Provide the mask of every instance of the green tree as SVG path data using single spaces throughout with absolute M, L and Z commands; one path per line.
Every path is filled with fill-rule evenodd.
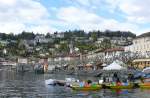
M 22 33 L 17 35 L 17 38 L 20 39 L 24 39 L 31 40 L 35 38 L 35 34 L 33 32 L 29 32 L 23 31 Z
M 47 33 L 45 37 L 47 38 L 51 38 L 51 34 L 49 33 Z
M 111 44 L 110 40 L 106 39 L 104 39 L 101 44 L 100 46 L 102 50 L 108 49 L 111 48 Z
M 75 46 L 80 49 L 78 50 L 82 53 L 85 53 L 89 51 L 95 50 L 97 47 L 95 45 L 88 43 L 84 43 L 77 42 L 76 41 Z
M 62 52 L 69 52 L 69 48 L 67 43 L 61 43 L 60 46 L 59 51 Z
M 91 36 L 94 42 L 95 41 L 96 41 L 98 37 L 98 36 L 97 32 L 93 32 L 91 35 Z

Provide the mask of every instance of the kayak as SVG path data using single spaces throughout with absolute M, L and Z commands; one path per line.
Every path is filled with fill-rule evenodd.
M 85 91 L 93 91 L 100 90 L 101 89 L 101 85 L 96 85 L 94 86 L 84 87 L 76 86 L 72 86 L 70 87 L 74 90 Z
M 149 88 L 150 90 L 150 83 L 143 83 L 139 84 L 140 88 L 143 88 L 148 89 Z
M 131 85 L 120 85 L 112 86 L 114 85 L 109 85 L 107 86 L 111 89 L 132 89 L 134 87 Z

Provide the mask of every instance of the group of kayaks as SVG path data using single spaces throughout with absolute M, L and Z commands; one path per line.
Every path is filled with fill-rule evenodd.
M 116 89 L 131 89 L 135 88 L 135 85 L 134 84 L 124 85 L 117 85 L 103 84 L 95 84 L 97 85 L 92 85 L 87 87 L 85 86 L 82 87 L 78 85 L 73 85 L 70 87 L 74 90 L 87 91 L 94 91 L 99 90 L 103 88 Z M 140 88 L 147 89 L 145 88 L 150 89 L 150 83 L 139 83 L 141 84 L 137 84 L 139 88 Z
M 47 81 L 46 79 L 45 84 L 50 85 L 56 85 L 63 86 L 67 85 L 67 86 L 72 88 L 73 90 L 84 91 L 94 91 L 107 88 L 110 89 L 128 89 L 139 88 L 146 89 L 150 89 L 150 80 L 149 82 L 139 83 L 119 83 L 121 84 L 113 83 L 101 83 L 103 84 L 91 83 L 89 81 L 90 85 L 83 85 L 83 84 L 81 85 L 82 82 L 77 81 L 79 82 L 72 81 L 70 80 L 66 82 L 66 81 L 51 79 L 48 80 Z

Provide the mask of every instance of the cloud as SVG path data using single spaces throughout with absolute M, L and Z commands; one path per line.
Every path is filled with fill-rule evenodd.
M 116 8 L 120 9 L 120 11 L 121 11 L 127 16 L 125 17 L 129 22 L 142 23 L 149 23 L 150 21 L 150 11 L 148 10 L 149 8 L 150 0 L 145 0 L 144 2 L 141 0 L 106 0 L 106 1 L 109 7 L 110 5 L 113 11 L 115 7 Z
M 48 19 L 50 15 L 46 8 L 40 3 L 38 1 L 30 0 L 0 0 L 0 32 L 11 33 L 9 32 L 19 33 L 23 31 L 24 30 L 39 32 L 37 31 L 41 32 L 43 31 L 43 33 L 50 31 L 49 32 L 54 30 L 54 28 L 50 27 L 48 22 L 44 22 L 50 20 Z M 36 28 L 40 28 L 38 29 Z
M 141 0 L 72 0 L 72 2 L 77 2 L 79 6 L 75 5 L 70 7 L 64 7 L 60 9 L 57 15 L 59 18 L 59 19 L 64 21 L 71 25 L 71 24 L 75 24 L 81 29 L 89 30 L 98 29 L 103 30 L 107 29 L 116 30 L 121 30 L 132 31 L 132 32 L 137 34 L 138 35 L 142 33 L 150 31 L 149 27 L 150 19 L 150 10 L 148 10 L 149 8 L 150 0 L 145 0 L 144 2 Z M 93 6 L 94 10 L 90 10 Z M 110 16 L 113 15 L 114 15 L 114 17 Z M 106 14 L 108 15 L 103 15 Z
M 0 0 L 0 32 L 11 33 L 9 32 L 19 33 L 23 31 L 24 30 L 43 33 L 48 32 L 52 32 L 57 30 L 62 31 L 72 29 L 83 29 L 87 31 L 92 30 L 104 30 L 108 29 L 113 30 L 123 30 L 127 31 L 129 30 L 138 34 L 142 33 L 149 30 L 148 26 L 143 26 L 150 23 L 150 13 L 149 8 L 150 0 L 143 1 L 139 0 L 61 0 L 56 0 L 50 4 L 49 5 L 51 6 L 44 5 L 42 5 L 51 1 L 49 0 Z M 60 1 L 67 2 L 67 4 L 59 4 Z M 58 3 L 57 7 L 54 3 Z
M 97 13 L 90 12 L 87 10 L 71 6 L 69 7 L 61 8 L 58 12 L 57 16 L 60 21 L 62 21 L 67 22 L 65 23 L 72 25 L 70 24 L 75 24 L 80 28 L 78 29 L 83 29 L 87 31 L 94 30 L 107 30 L 105 29 L 116 30 L 135 31 L 138 27 L 137 25 L 130 23 L 127 22 L 121 23 L 116 20 L 102 17 L 96 14 Z
M 74 24 L 82 23 L 86 24 L 87 23 L 94 23 L 101 20 L 101 19 L 102 18 L 97 15 L 87 11 L 87 10 L 82 9 L 71 6 L 69 7 L 61 8 L 58 12 L 57 16 L 58 18 L 58 19 L 71 23 L 76 23 Z
M 51 33 L 55 31 L 57 31 L 57 29 L 53 28 L 51 28 L 51 30 L 49 25 L 35 25 L 37 26 L 32 26 L 29 28 L 25 30 L 28 31 L 34 31 L 34 33 L 47 33 L 47 32 Z
M 86 6 L 90 6 L 90 1 L 92 0 L 75 0 L 80 4 Z
M 0 0 L 0 4 L 10 6 L 15 4 L 16 2 L 16 0 Z
M 103 4 L 103 0 L 72 0 L 72 2 L 76 2 L 82 6 L 90 7 L 93 6 L 101 6 L 99 5 Z

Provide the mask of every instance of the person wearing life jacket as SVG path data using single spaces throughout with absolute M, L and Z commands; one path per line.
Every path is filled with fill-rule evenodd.
M 117 78 L 116 85 L 120 86 L 121 84 L 122 86 L 121 80 L 120 82 L 119 78 Z
M 144 84 L 144 77 L 141 76 L 140 79 L 142 84 L 143 82 Z
M 44 72 L 47 72 L 48 70 L 48 64 L 44 64 Z
M 92 81 L 91 80 L 87 80 L 87 82 L 86 80 L 84 86 L 86 87 L 90 87 L 92 83 Z

